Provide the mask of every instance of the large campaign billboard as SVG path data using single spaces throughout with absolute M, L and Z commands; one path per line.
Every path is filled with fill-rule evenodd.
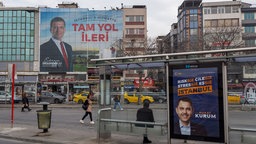
M 206 63 L 202 64 L 194 64 L 174 65 L 170 65 L 169 78 L 170 104 L 170 124 L 170 128 L 171 138 L 195 140 L 217 142 L 224 142 L 225 139 L 224 134 L 224 118 L 223 87 L 222 67 L 222 63 Z
M 40 8 L 40 72 L 58 72 L 81 71 L 87 71 L 87 67 L 94 67 L 93 63 L 89 63 L 90 59 L 106 58 L 115 57 L 116 51 L 120 46 L 120 41 L 123 36 L 123 10 L 91 10 L 83 8 Z

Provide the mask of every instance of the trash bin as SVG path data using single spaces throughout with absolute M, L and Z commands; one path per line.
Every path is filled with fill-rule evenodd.
M 45 131 L 43 132 L 48 132 L 49 127 L 50 129 L 51 123 L 51 110 L 37 110 L 38 126 L 39 129 L 43 129 Z

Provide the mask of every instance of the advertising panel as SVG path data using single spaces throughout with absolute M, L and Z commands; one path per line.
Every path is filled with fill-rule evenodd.
M 194 140 L 217 142 L 224 142 L 224 113 L 223 96 L 222 63 L 205 63 L 203 64 L 193 64 L 169 66 L 170 68 L 169 80 L 170 84 L 169 86 L 170 94 L 170 113 L 171 111 L 170 126 L 171 138 Z
M 87 71 L 88 67 L 96 67 L 92 64 L 87 62 L 91 59 L 106 58 L 115 57 L 116 52 L 120 46 L 120 41 L 123 35 L 123 14 L 122 10 L 90 10 L 82 8 L 40 8 L 40 72 L 50 72 Z

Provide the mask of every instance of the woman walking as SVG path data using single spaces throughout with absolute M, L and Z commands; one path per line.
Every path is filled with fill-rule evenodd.
M 87 99 L 84 103 L 83 105 L 87 106 L 86 107 L 85 113 L 81 120 L 80 119 L 80 123 L 82 123 L 83 125 L 84 121 L 84 120 L 87 116 L 88 114 L 90 117 L 90 124 L 94 124 L 94 122 L 92 118 L 92 94 L 90 93 L 87 97 Z

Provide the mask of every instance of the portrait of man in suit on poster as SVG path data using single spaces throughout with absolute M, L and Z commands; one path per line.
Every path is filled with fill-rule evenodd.
M 203 125 L 192 122 L 191 119 L 193 115 L 194 111 L 193 105 L 191 99 L 187 97 L 181 97 L 178 101 L 176 107 L 176 113 L 179 118 L 179 122 L 178 120 L 175 124 L 174 122 L 174 134 L 185 135 L 203 136 L 207 136 L 207 132 L 204 126 Z
M 40 71 L 47 72 L 66 72 L 73 71 L 72 57 L 73 53 L 71 45 L 63 41 L 63 37 L 66 31 L 66 24 L 63 18 L 59 17 L 55 17 L 51 20 L 50 25 L 50 31 L 52 35 L 52 36 L 49 41 L 48 41 L 44 43 L 40 46 Z

